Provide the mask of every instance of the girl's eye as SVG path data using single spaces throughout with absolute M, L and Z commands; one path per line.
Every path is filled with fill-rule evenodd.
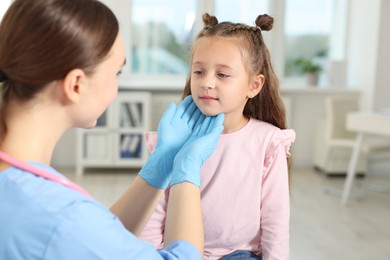
M 203 72 L 199 70 L 197 70 L 193 72 L 195 75 L 201 75 Z
M 117 76 L 121 75 L 122 74 L 122 70 L 120 70 L 117 74 Z
M 229 75 L 222 73 L 218 73 L 218 75 L 217 73 L 218 77 L 222 78 L 226 78 L 230 76 Z

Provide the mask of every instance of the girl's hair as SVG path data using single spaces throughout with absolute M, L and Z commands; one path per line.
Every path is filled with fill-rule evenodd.
M 202 17 L 204 23 L 204 27 L 198 34 L 192 46 L 192 51 L 191 60 L 192 60 L 196 43 L 200 38 L 217 36 L 236 40 L 241 53 L 243 62 L 250 76 L 262 74 L 265 78 L 264 84 L 259 94 L 248 100 L 244 108 L 243 115 L 267 122 L 281 129 L 287 128 L 285 107 L 280 94 L 279 81 L 272 67 L 270 53 L 264 42 L 262 35 L 262 31 L 270 31 L 273 26 L 274 19 L 270 16 L 266 14 L 260 15 L 255 19 L 255 26 L 251 26 L 239 23 L 225 22 L 219 23 L 216 17 L 205 13 Z M 183 93 L 182 98 L 191 95 L 191 70 L 187 77 L 186 84 Z M 291 168 L 291 157 L 287 158 L 289 171 Z
M 6 131 L 5 120 L 7 105 L 10 101 L 22 102 L 30 100 L 51 82 L 62 79 L 66 76 L 69 71 L 76 68 L 81 69 L 88 75 L 92 75 L 96 66 L 106 58 L 117 36 L 119 29 L 118 21 L 113 13 L 107 6 L 96 0 L 15 0 L 4 15 L 0 27 L 0 70 L 5 74 L 7 79 L 3 82 L 0 112 L 0 130 L 1 136 Z
M 279 83 L 272 67 L 270 54 L 263 40 L 262 31 L 268 31 L 272 29 L 274 19 L 266 14 L 258 16 L 255 22 L 256 26 L 251 26 L 239 23 L 225 22 L 218 23 L 217 17 L 205 13 L 202 17 L 204 23 L 204 27 L 198 34 L 192 46 L 192 58 L 193 56 L 193 51 L 198 39 L 205 37 L 210 37 L 217 36 L 238 40 L 243 62 L 250 76 L 262 74 L 266 78 L 261 92 L 253 98 L 249 99 L 243 111 L 244 115 L 273 124 L 281 129 L 287 129 L 285 108 L 280 95 L 279 88 Z M 186 83 L 182 98 L 191 94 L 191 71 L 187 77 Z

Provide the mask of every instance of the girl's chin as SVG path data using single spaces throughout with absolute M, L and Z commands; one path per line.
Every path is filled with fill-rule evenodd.
M 201 103 L 199 104 L 195 99 L 195 103 L 202 113 L 203 115 L 208 116 L 215 116 L 223 112 L 219 111 L 215 111 L 215 108 L 213 112 L 212 108 L 209 106 L 205 106 L 205 105 Z
M 204 110 L 206 109 L 200 109 L 203 115 L 208 116 L 215 116 L 219 114 L 220 113 Z

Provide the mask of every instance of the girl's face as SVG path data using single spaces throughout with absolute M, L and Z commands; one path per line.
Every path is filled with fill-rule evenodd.
M 82 110 L 88 111 L 84 114 L 89 116 L 88 118 L 84 118 L 81 127 L 95 127 L 97 119 L 115 98 L 118 91 L 118 76 L 125 62 L 125 53 L 122 41 L 120 35 L 118 35 L 106 59 L 96 67 L 94 74 L 88 77 L 88 89 L 83 101 L 84 107 Z
M 262 85 L 262 81 L 257 83 L 257 77 L 250 77 L 244 65 L 237 40 L 216 36 L 211 37 L 203 37 L 198 40 L 194 49 L 192 66 L 191 71 L 191 92 L 195 102 L 203 114 L 211 116 L 221 113 L 225 113 L 225 122 L 231 118 L 239 120 L 243 118 L 243 113 L 244 107 L 249 97 L 252 97 L 260 91 Z

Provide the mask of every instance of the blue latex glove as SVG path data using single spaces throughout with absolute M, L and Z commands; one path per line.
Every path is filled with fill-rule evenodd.
M 153 187 L 161 189 L 165 189 L 170 182 L 173 164 L 173 161 L 177 153 L 183 145 L 189 138 L 194 128 L 202 123 L 205 117 L 197 107 L 191 96 L 187 96 L 176 108 L 176 105 L 172 103 L 168 108 L 160 120 L 157 131 L 158 138 L 156 148 L 149 158 L 140 172 L 139 175 Z
M 191 136 L 179 151 L 174 160 L 173 171 L 172 175 L 171 186 L 183 182 L 191 182 L 200 188 L 200 170 L 203 164 L 214 151 L 217 146 L 220 136 L 224 128 L 223 126 L 224 116 L 222 113 L 214 117 L 206 117 L 202 124 L 197 126 Z

